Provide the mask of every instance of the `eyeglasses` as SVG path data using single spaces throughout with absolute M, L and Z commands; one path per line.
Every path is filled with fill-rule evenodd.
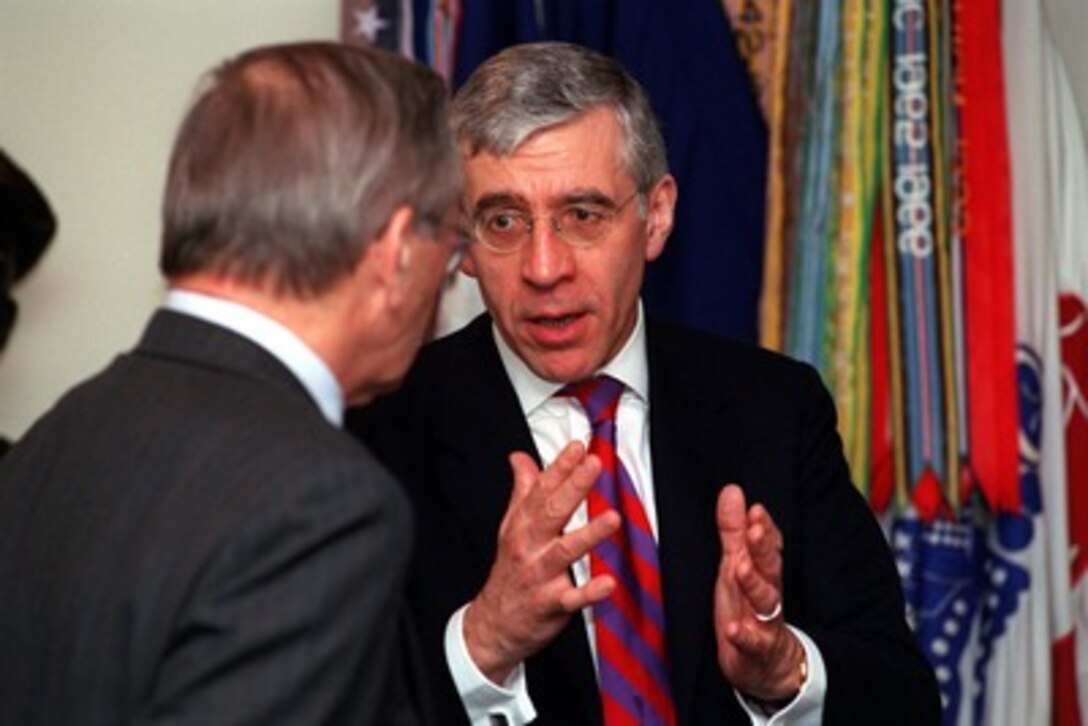
M 446 244 L 451 248 L 444 273 L 443 286 L 448 287 L 454 283 L 461 265 L 467 253 L 468 247 L 472 240 L 471 234 L 459 226 L 454 228 Z
M 443 284 L 445 288 L 453 284 L 468 248 L 472 241 L 472 237 L 462 223 L 452 222 L 434 217 L 425 217 L 424 221 L 426 232 L 424 236 L 427 240 L 447 247 L 450 251 L 444 271 Z
M 474 220 L 474 236 L 486 247 L 499 254 L 510 254 L 520 249 L 531 236 L 536 220 L 547 219 L 555 233 L 561 240 L 574 247 L 587 248 L 600 241 L 612 229 L 616 218 L 632 200 L 640 195 L 637 190 L 617 205 L 602 202 L 588 201 L 569 204 L 556 212 L 533 216 L 516 209 L 504 208 L 488 209 L 481 212 Z

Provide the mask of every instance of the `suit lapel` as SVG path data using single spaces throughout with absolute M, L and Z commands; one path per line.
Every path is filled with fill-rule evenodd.
M 489 564 L 494 561 L 496 535 L 509 501 L 512 478 L 507 456 L 514 451 L 530 452 L 539 465 L 540 460 L 515 392 L 506 374 L 494 342 L 489 318 L 484 316 L 471 323 L 454 350 L 447 371 L 447 383 L 440 388 L 445 400 L 437 409 L 435 433 L 442 458 L 457 470 L 439 478 L 439 485 L 447 488 L 445 500 L 450 503 L 468 538 L 478 550 L 478 560 Z M 599 698 L 583 619 L 576 614 L 554 642 L 528 661 L 527 670 L 530 689 L 545 688 L 583 701 L 582 713 L 600 714 Z
M 434 429 L 439 457 L 457 470 L 443 473 L 436 485 L 447 489 L 445 498 L 470 539 L 489 564 L 494 558 L 496 534 L 509 501 L 511 477 L 508 456 L 513 451 L 527 451 L 539 460 L 526 424 L 522 417 L 515 393 L 506 376 L 491 336 L 489 319 L 481 318 L 473 322 L 456 348 L 444 372 L 446 384 L 435 389 L 443 401 L 434 407 L 436 418 Z
M 736 423 L 730 414 L 732 394 L 720 382 L 729 379 L 726 371 L 714 371 L 712 375 L 702 375 L 703 359 L 675 332 L 652 326 L 648 330 L 648 352 L 650 371 L 650 409 L 652 462 L 659 527 L 659 547 L 666 612 L 667 639 L 678 718 L 681 723 L 688 722 L 693 707 L 694 689 L 702 668 L 717 668 L 716 650 L 710 647 L 713 643 L 713 587 L 720 558 L 720 547 L 715 522 L 716 496 L 724 484 L 737 480 L 741 464 L 736 449 Z M 715 380 L 717 387 L 707 387 L 703 381 Z

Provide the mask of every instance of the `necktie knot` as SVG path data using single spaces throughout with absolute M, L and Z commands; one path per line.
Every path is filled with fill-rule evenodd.
M 559 395 L 574 397 L 581 403 L 591 423 L 595 425 L 605 421 L 614 421 L 619 399 L 625 387 L 623 383 L 609 376 L 601 375 L 581 381 L 568 384 L 560 390 Z

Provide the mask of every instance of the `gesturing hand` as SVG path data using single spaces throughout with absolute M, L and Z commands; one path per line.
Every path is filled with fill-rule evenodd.
M 722 556 L 715 588 L 715 622 L 719 663 L 725 677 L 740 691 L 763 700 L 777 700 L 795 695 L 801 686 L 801 664 L 804 659 L 803 646 L 786 625 L 781 613 L 782 581 L 782 536 L 767 510 L 758 504 L 747 510 L 743 492 L 737 485 L 727 485 L 718 497 L 717 520 L 722 548 Z
M 619 525 L 619 515 L 611 510 L 565 535 L 562 529 L 592 488 L 600 470 L 600 461 L 594 456 L 587 456 L 584 444 L 572 441 L 542 473 L 528 455 L 517 451 L 509 456 L 514 482 L 510 503 L 500 525 L 496 558 L 484 587 L 467 608 L 464 618 L 464 634 L 469 653 L 476 665 L 493 682 L 502 683 L 516 665 L 554 639 L 575 611 L 609 597 L 616 584 L 610 576 L 595 577 L 579 588 L 569 578 L 569 566 L 615 532 Z

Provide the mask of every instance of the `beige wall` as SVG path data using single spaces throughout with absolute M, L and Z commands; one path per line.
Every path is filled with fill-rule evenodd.
M 115 354 L 132 346 L 163 291 L 156 269 L 159 227 L 158 206 L 171 139 L 200 73 L 227 56 L 254 45 L 297 39 L 331 39 L 337 34 L 337 0 L 0 0 L 0 145 L 42 185 L 59 218 L 59 233 L 40 265 L 15 289 L 21 315 L 7 348 L 0 357 L 0 435 L 17 437 L 69 386 L 105 365 Z

